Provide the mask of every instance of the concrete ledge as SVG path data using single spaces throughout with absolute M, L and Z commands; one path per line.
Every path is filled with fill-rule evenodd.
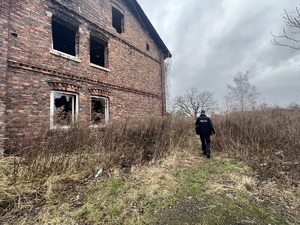
M 76 62 L 80 63 L 81 61 L 80 59 L 76 57 L 62 52 L 52 49 L 50 49 L 50 53 L 55 55 L 58 56 L 69 59 Z

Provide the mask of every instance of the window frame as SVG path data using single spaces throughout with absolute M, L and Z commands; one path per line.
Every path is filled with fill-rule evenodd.
M 50 52 L 56 55 L 60 56 L 80 62 L 79 57 L 79 25 L 74 25 L 69 22 L 65 21 L 56 16 L 52 16 L 51 21 L 51 27 L 52 37 L 51 35 L 52 40 L 52 44 Z M 74 45 L 75 55 L 70 54 L 68 53 L 54 48 L 54 37 L 53 22 L 57 23 L 62 26 L 66 27 L 68 29 L 74 32 L 75 34 L 74 38 L 75 38 L 74 42 L 75 46 Z
M 108 43 L 107 41 L 102 39 L 95 35 L 90 35 L 89 44 L 89 55 L 90 57 L 89 62 L 91 66 L 108 71 L 111 71 L 108 68 Z M 91 61 L 91 40 L 100 44 L 104 47 L 104 66 L 99 65 L 92 62 Z
M 112 26 L 116 31 L 117 33 L 121 34 L 125 32 L 124 23 L 125 25 L 125 16 L 123 12 L 121 10 L 114 6 L 112 6 Z M 114 26 L 115 23 L 113 22 L 117 20 L 115 19 L 113 19 L 117 16 L 120 17 L 118 16 L 122 15 L 121 21 L 117 21 L 121 23 L 120 24 L 121 32 L 119 32 L 117 27 Z M 117 13 L 118 15 L 115 14 Z
M 109 99 L 108 97 L 100 96 L 96 96 L 92 95 L 90 99 L 90 126 L 93 127 L 101 127 L 106 126 L 109 122 Z M 101 124 L 93 124 L 92 121 L 92 100 L 94 99 L 103 99 L 105 102 L 105 110 L 104 108 L 105 112 L 104 114 L 105 118 L 104 119 L 105 123 L 103 124 L 99 123 Z
M 58 128 L 67 129 L 69 128 L 77 122 L 78 115 L 79 109 L 79 94 L 71 92 L 65 91 L 60 91 L 52 90 L 50 94 L 50 129 L 60 129 Z M 70 125 L 64 125 L 54 124 L 55 102 L 55 94 L 59 94 L 64 95 L 73 96 L 72 105 L 72 121 Z M 75 96 L 75 101 L 74 99 Z

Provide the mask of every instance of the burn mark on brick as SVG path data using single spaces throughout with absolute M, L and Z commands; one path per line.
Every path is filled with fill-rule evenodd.
M 51 7 L 53 11 L 53 16 L 55 16 L 58 18 L 62 19 L 62 20 L 67 22 L 75 27 L 79 27 L 79 23 L 78 21 L 80 20 L 81 16 L 68 8 L 57 2 L 53 0 L 52 1 L 52 7 Z
M 159 64 L 161 64 L 161 62 L 144 51 L 134 46 L 125 40 L 120 36 L 110 32 L 100 27 L 96 24 L 88 19 L 84 17 L 75 11 L 68 8 L 60 3 L 56 0 L 52 0 L 52 6 L 50 7 L 53 11 L 53 14 L 62 19 L 75 26 L 79 26 L 79 21 L 83 21 L 89 25 L 87 26 L 91 29 L 89 30 L 97 31 L 101 33 L 106 35 L 106 37 L 112 37 L 117 40 L 138 52 L 143 55 L 149 58 L 155 62 Z M 117 8 L 122 14 L 122 10 L 116 3 L 112 2 L 115 8 Z

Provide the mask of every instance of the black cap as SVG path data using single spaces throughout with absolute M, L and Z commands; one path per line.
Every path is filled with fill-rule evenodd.
M 205 110 L 201 110 L 201 114 L 205 114 Z

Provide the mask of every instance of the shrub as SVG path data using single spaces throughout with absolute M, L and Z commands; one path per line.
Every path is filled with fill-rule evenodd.
M 217 148 L 221 151 L 228 152 L 231 157 L 244 161 L 254 169 L 263 178 L 272 178 L 284 181 L 289 177 L 292 181 L 299 179 L 300 163 L 299 165 L 300 145 L 300 109 L 294 109 L 264 108 L 264 109 L 242 112 L 236 112 L 225 115 L 213 117 L 218 135 L 216 139 Z
M 156 118 L 150 117 L 146 119 L 140 119 L 128 118 L 122 121 L 114 121 L 106 127 L 90 129 L 77 127 L 69 129 L 52 131 L 45 137 L 41 137 L 36 139 L 22 149 L 16 168 L 23 168 L 17 173 L 24 178 L 32 179 L 37 177 L 46 178 L 51 175 L 67 173 L 73 173 L 85 171 L 92 175 L 100 166 L 106 170 L 118 166 L 123 162 L 130 164 L 140 164 L 159 159 L 174 152 L 178 148 L 183 148 L 188 146 L 188 141 L 193 131 L 193 123 L 188 119 L 182 117 L 170 116 L 160 118 Z

